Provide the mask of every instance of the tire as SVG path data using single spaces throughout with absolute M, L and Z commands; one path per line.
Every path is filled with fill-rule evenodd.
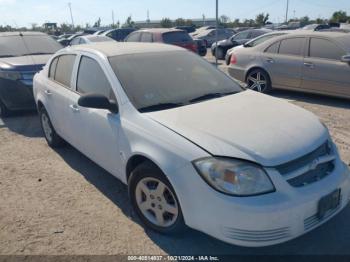
M 246 78 L 247 88 L 258 92 L 264 93 L 268 93 L 272 90 L 272 86 L 271 81 L 269 76 L 264 70 L 260 69 L 254 69 L 248 73 Z
M 217 59 L 221 59 L 220 60 L 224 59 L 224 52 L 222 48 L 218 47 L 217 47 L 214 52 L 215 52 L 215 57 L 216 55 Z
M 180 205 L 175 192 L 169 181 L 159 168 L 150 162 L 143 162 L 133 170 L 129 179 L 129 196 L 134 209 L 141 220 L 146 226 L 153 230 L 163 234 L 178 234 L 183 232 L 186 227 L 184 221 Z
M 231 55 L 227 55 L 225 59 L 226 63 L 226 65 L 230 65 L 231 57 Z
M 51 148 L 55 148 L 62 147 L 65 143 L 65 142 L 56 132 L 52 124 L 48 114 L 45 108 L 43 106 L 40 110 L 39 108 L 39 115 L 42 128 L 46 140 L 48 144 Z
M 4 117 L 3 118 L 10 116 L 11 112 L 1 100 L 0 101 L 0 117 Z

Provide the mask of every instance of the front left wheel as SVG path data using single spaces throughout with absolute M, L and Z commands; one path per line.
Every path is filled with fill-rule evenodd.
M 180 233 L 184 230 L 185 226 L 183 217 L 180 205 L 174 190 L 170 183 L 160 169 L 150 162 L 144 162 L 134 169 L 129 180 L 129 195 L 134 208 L 136 212 L 144 224 L 155 231 L 166 234 L 175 234 Z
M 0 117 L 8 117 L 10 115 L 10 111 L 2 101 L 0 99 Z

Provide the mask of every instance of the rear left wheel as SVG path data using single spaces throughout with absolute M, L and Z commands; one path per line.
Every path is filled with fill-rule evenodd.
M 63 139 L 57 134 L 53 126 L 46 110 L 44 109 L 46 108 L 42 108 L 39 110 L 39 114 L 41 123 L 45 138 L 47 142 L 50 147 L 55 148 L 63 146 L 65 143 Z
M 185 226 L 180 205 L 173 188 L 163 173 L 153 164 L 148 162 L 144 162 L 137 167 L 133 171 L 129 180 L 129 192 L 130 198 L 136 212 L 144 224 L 150 228 L 161 233 L 170 234 L 174 234 L 182 232 Z

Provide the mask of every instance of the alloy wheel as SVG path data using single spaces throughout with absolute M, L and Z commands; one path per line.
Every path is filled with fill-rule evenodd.
M 52 137 L 53 133 L 51 126 L 50 121 L 48 117 L 44 112 L 41 116 L 42 125 L 45 136 L 47 140 L 51 142 L 52 141 Z
M 179 209 L 177 201 L 174 195 L 169 187 L 157 178 L 152 178 L 148 177 L 139 181 L 136 187 L 135 193 L 136 195 L 136 203 L 138 207 L 146 219 L 153 224 L 160 227 L 169 227 L 173 225 L 176 221 L 179 213 Z
M 260 92 L 262 92 L 266 91 L 268 85 L 268 81 L 264 75 L 259 71 L 255 71 L 250 74 L 249 75 L 247 79 L 247 87 L 252 90 Z

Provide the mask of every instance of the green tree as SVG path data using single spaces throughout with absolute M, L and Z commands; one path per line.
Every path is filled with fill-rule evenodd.
M 176 26 L 182 26 L 186 25 L 186 21 L 182 18 L 177 18 L 174 23 L 175 23 Z
M 347 13 L 344 11 L 336 11 L 338 12 L 334 12 L 331 19 L 332 22 L 342 23 L 346 23 L 348 21 L 349 17 L 347 17 Z
M 220 18 L 220 23 L 224 24 L 228 24 L 226 23 L 230 22 L 230 18 L 226 15 L 221 15 Z
M 194 24 L 192 20 L 190 19 L 186 19 L 185 24 L 187 26 L 194 26 Z
M 168 28 L 172 27 L 172 21 L 168 18 L 163 18 L 160 23 L 162 25 L 160 26 L 164 28 Z
M 310 24 L 310 18 L 307 16 L 303 16 L 305 17 L 301 17 L 299 20 L 301 28 L 302 27 L 306 26 L 306 25 Z
M 65 23 L 63 23 L 60 25 L 60 29 L 61 33 L 64 33 L 72 31 L 71 30 L 71 26 Z
M 93 27 L 100 27 L 101 25 L 101 18 L 97 18 L 99 19 L 94 23 Z
M 135 22 L 133 21 L 131 16 L 129 16 L 126 21 L 122 26 L 124 28 L 131 28 L 135 26 Z
M 269 18 L 269 14 L 267 12 L 266 16 L 264 13 L 261 13 L 257 15 L 255 21 L 256 24 L 260 26 L 264 26 L 267 22 Z

